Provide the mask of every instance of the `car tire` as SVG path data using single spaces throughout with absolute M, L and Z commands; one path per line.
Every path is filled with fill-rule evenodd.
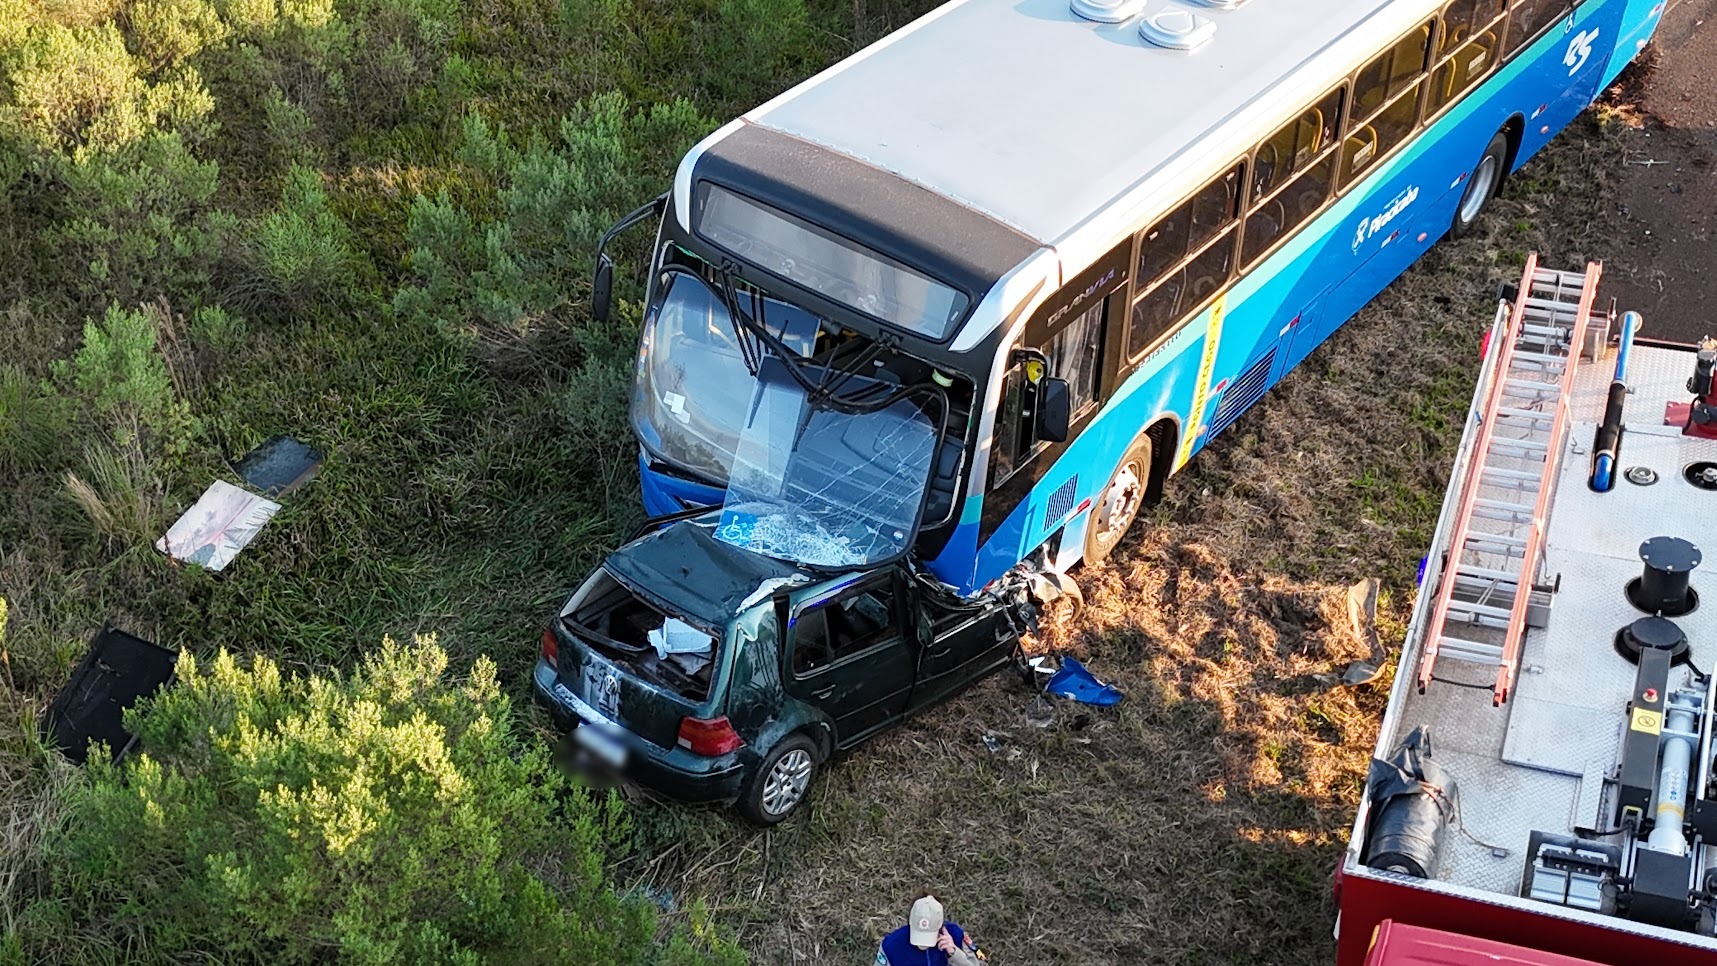
M 1153 464 L 1153 441 L 1149 435 L 1141 435 L 1127 450 L 1107 485 L 1096 496 L 1088 517 L 1085 532 L 1084 562 L 1088 565 L 1096 565 L 1106 560 L 1137 519 L 1148 491 Z
M 1459 238 L 1470 232 L 1483 212 L 1498 193 L 1507 174 L 1509 140 L 1505 131 L 1499 131 L 1494 135 L 1468 178 L 1449 231 L 1450 237 Z
M 820 750 L 816 742 L 804 734 L 798 733 L 789 736 L 776 745 L 746 780 L 736 806 L 743 817 L 758 826 L 772 826 L 790 817 L 809 797 L 809 791 L 818 769 Z

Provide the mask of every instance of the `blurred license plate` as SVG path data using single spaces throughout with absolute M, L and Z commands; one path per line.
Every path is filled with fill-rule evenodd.
M 621 767 L 625 764 L 627 750 L 619 740 L 591 725 L 583 723 L 573 731 L 573 739 L 600 760 L 615 767 Z

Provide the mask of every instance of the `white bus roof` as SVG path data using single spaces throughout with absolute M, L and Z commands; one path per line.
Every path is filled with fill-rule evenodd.
M 745 115 L 743 121 L 832 149 L 929 189 L 1006 224 L 1043 245 L 1057 246 L 1095 215 L 1110 208 L 1171 162 L 1194 151 L 1237 152 L 1342 77 L 1364 57 L 1437 8 L 1426 0 L 1248 0 L 1235 9 L 1217 9 L 1179 0 L 1145 0 L 1143 16 L 1182 10 L 1210 20 L 1216 28 L 1211 41 L 1190 53 L 1156 47 L 1140 38 L 1138 16 L 1121 24 L 1100 24 L 1074 16 L 1067 0 L 956 0 Z M 1226 125 L 1233 138 L 1209 136 Z M 1188 189 L 1171 176 L 1164 188 Z

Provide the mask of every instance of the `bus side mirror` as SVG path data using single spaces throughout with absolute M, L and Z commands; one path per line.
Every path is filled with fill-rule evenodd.
M 1035 433 L 1035 439 L 1056 443 L 1065 442 L 1070 430 L 1071 404 L 1070 384 L 1065 379 L 1045 377 L 1039 383 Z
M 598 323 L 606 323 L 610 317 L 613 279 L 613 261 L 606 253 L 598 255 L 593 285 L 591 312 L 593 320 Z

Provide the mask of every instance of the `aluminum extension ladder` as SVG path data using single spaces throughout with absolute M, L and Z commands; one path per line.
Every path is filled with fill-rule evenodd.
M 1478 435 L 1459 479 L 1450 480 L 1460 493 L 1417 673 L 1417 685 L 1422 694 L 1434 679 L 1470 685 L 1477 683 L 1437 677 L 1451 661 L 1494 667 L 1493 704 L 1502 705 L 1515 682 L 1525 631 L 1541 617 L 1535 604 L 1548 511 L 1568 428 L 1568 401 L 1602 269 L 1595 261 L 1582 273 L 1539 268 L 1535 254 L 1529 256 L 1513 306 L 1499 305 L 1477 402 Z

